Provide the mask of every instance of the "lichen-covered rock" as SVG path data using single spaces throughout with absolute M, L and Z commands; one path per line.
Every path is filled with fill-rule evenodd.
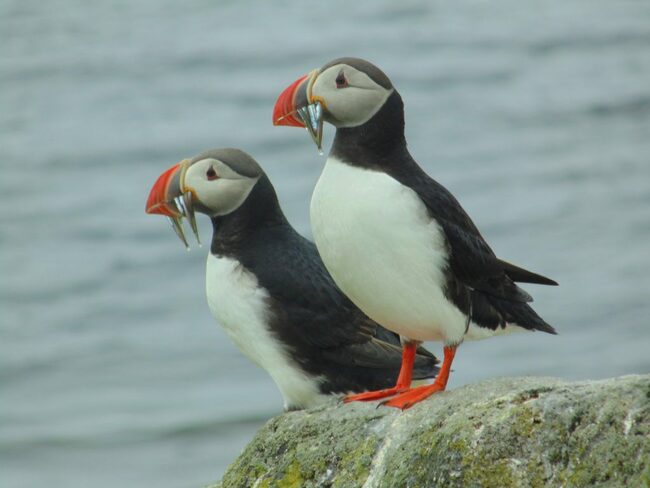
M 650 375 L 635 375 L 606 380 L 569 383 L 547 378 L 511 378 L 491 380 L 438 394 L 404 412 L 370 403 L 339 404 L 335 402 L 315 409 L 288 413 L 270 420 L 257 434 L 215 487 L 225 488 L 238 487 L 461 487 L 624 486 L 637 487 L 650 486 Z

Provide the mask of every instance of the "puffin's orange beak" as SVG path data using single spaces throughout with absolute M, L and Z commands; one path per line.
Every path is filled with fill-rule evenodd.
M 322 142 L 323 118 L 323 106 L 324 102 L 322 98 L 313 96 L 312 89 L 315 81 L 319 74 L 318 69 L 313 71 L 297 80 L 287 87 L 279 96 L 274 107 L 273 116 L 273 125 L 279 125 L 305 127 L 320 151 Z
M 193 202 L 194 196 L 192 191 L 184 191 L 183 182 L 185 172 L 190 164 L 190 160 L 184 160 L 168 169 L 160 175 L 152 187 L 147 200 L 145 209 L 146 213 L 164 215 L 168 217 L 175 232 L 189 251 L 189 247 L 182 227 L 182 218 L 186 216 L 199 245 L 201 245 L 195 217 Z
M 297 110 L 299 102 L 297 103 L 298 94 L 300 93 L 300 98 L 304 100 L 306 106 L 307 102 L 307 88 L 309 75 L 304 75 L 287 87 L 279 96 L 275 104 L 273 111 L 273 124 L 277 126 L 285 126 L 306 127 L 303 122 L 297 115 Z
M 174 202 L 175 197 L 180 196 L 180 192 L 175 195 L 171 195 L 170 188 L 170 184 L 180 175 L 181 163 L 178 163 L 168 169 L 159 176 L 150 191 L 146 204 L 145 212 L 149 214 L 159 214 L 174 218 L 178 218 L 182 216 L 182 212 L 178 208 Z M 180 184 L 176 186 L 180 189 Z

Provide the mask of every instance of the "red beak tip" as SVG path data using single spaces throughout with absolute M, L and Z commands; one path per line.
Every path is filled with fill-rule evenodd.
M 150 215 L 161 215 L 171 217 L 179 217 L 183 215 L 174 209 L 168 202 L 159 202 L 151 205 L 147 205 L 145 212 Z
M 301 84 L 309 75 L 304 75 L 284 89 L 276 101 L 273 112 L 273 126 L 289 126 L 304 127 L 303 123 L 295 117 L 296 108 L 295 105 L 295 95 Z
M 145 212 L 148 214 L 159 214 L 173 217 L 180 215 L 167 203 L 167 190 L 169 183 L 178 169 L 180 168 L 180 163 L 168 169 L 159 176 L 150 191 L 145 207 Z
M 147 205 L 145 209 L 145 212 L 148 214 L 157 214 L 158 212 L 158 205 L 154 204 L 150 205 L 148 202 Z
M 289 115 L 285 114 L 275 114 L 274 112 L 273 121 L 273 125 L 275 126 L 279 126 L 294 125 L 293 122 L 293 117 L 290 113 Z

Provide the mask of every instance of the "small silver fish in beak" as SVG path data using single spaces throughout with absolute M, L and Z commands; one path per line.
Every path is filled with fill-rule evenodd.
M 321 101 L 317 101 L 306 106 L 297 109 L 297 114 L 304 124 L 313 141 L 317 146 L 318 150 L 322 153 L 323 122 L 323 111 Z
M 189 245 L 185 236 L 184 231 L 182 225 L 182 217 L 168 217 L 170 221 L 172 227 L 174 231 L 179 238 L 183 243 L 187 251 L 191 250 L 190 249 Z
M 202 246 L 200 238 L 196 221 L 195 213 L 193 205 L 193 195 L 191 191 L 186 191 L 181 197 L 185 210 L 185 214 L 190 224 L 190 226 L 195 236 L 197 242 L 200 247 Z

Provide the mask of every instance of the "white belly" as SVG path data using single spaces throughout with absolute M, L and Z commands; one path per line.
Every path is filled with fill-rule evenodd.
M 326 398 L 318 389 L 318 379 L 305 374 L 292 359 L 282 345 L 270 332 L 266 324 L 269 312 L 267 303 L 268 297 L 267 291 L 259 286 L 256 277 L 245 269 L 237 260 L 225 257 L 216 257 L 209 253 L 206 271 L 206 289 L 208 304 L 213 315 L 223 327 L 230 338 L 244 355 L 267 371 L 280 389 L 285 401 L 285 407 L 308 407 L 318 404 Z
M 447 263 L 446 243 L 441 228 L 428 215 L 425 206 L 414 192 L 383 172 L 362 169 L 345 164 L 333 158 L 329 158 L 316 186 L 311 203 L 311 222 L 313 235 L 319 252 L 328 270 L 337 284 L 350 299 L 370 317 L 387 328 L 407 338 L 421 340 L 440 340 L 452 345 L 462 341 L 466 330 L 466 317 L 442 294 L 445 281 L 443 270 Z M 468 339 L 495 334 L 471 324 Z

